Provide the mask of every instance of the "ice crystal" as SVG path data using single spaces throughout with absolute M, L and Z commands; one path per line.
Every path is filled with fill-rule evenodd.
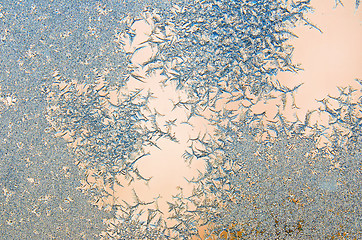
M 293 48 L 285 42 L 295 35 L 290 31 L 299 21 L 312 26 L 302 15 L 310 8 L 307 1 L 295 3 L 279 1 L 266 1 L 194 1 L 181 6 L 175 6 L 172 10 L 172 14 L 166 14 L 167 18 L 158 23 L 159 28 L 165 31 L 166 40 L 161 43 L 159 57 L 162 61 L 173 61 L 177 62 L 172 69 L 174 71 L 165 71 L 170 80 L 177 82 L 178 87 L 188 89 L 190 93 L 190 99 L 207 106 L 213 106 L 223 93 L 228 93 L 231 99 L 245 95 L 247 91 L 258 97 L 266 95 L 278 87 L 272 78 L 280 71 L 296 71 L 300 69 L 290 61 Z
M 149 180 L 141 175 L 135 165 L 136 162 L 146 155 L 143 147 L 147 145 L 157 146 L 154 140 L 157 138 L 168 136 L 168 133 L 162 131 L 154 124 L 151 129 L 145 126 L 144 122 L 151 121 L 144 115 L 148 110 L 146 105 L 149 98 L 140 96 L 140 90 L 135 92 L 126 93 L 122 93 L 119 101 L 115 103 L 109 99 L 109 93 L 106 85 L 101 78 L 94 84 L 79 84 L 79 83 L 60 79 L 54 84 L 54 88 L 49 91 L 49 105 L 47 113 L 48 120 L 52 125 L 52 130 L 56 136 L 64 138 L 75 153 L 78 159 L 78 163 L 82 165 L 84 170 L 89 174 L 89 169 L 93 174 L 93 178 L 100 179 L 105 186 L 109 186 L 113 190 L 116 184 L 121 186 L 126 183 L 120 183 L 116 177 L 123 174 L 128 181 L 128 184 L 136 179 L 147 181 Z M 110 195 L 107 191 L 102 190 L 103 194 Z
M 321 236 L 336 237 L 345 232 L 349 237 L 357 237 L 361 235 L 358 217 L 360 210 L 358 206 L 361 195 L 360 187 L 356 187 L 361 180 L 358 173 L 361 163 L 360 143 L 356 143 L 354 150 L 340 148 L 334 150 L 332 156 L 321 149 L 318 149 L 314 140 L 300 133 L 289 136 L 282 133 L 274 141 L 262 142 L 255 141 L 253 130 L 242 122 L 229 121 L 224 125 L 217 123 L 217 131 L 214 137 L 202 142 L 205 154 L 201 157 L 196 155 L 195 157 L 204 158 L 207 164 L 206 171 L 197 178 L 190 181 L 196 184 L 195 193 L 191 198 L 197 209 L 193 211 L 195 218 L 209 226 L 209 234 L 219 236 L 226 234 L 245 237 L 274 239 L 283 238 L 317 238 Z
M 197 236 L 200 226 L 206 227 L 208 236 L 224 239 L 246 238 L 257 239 L 277 239 L 362 238 L 361 187 L 361 91 L 348 86 L 339 88 L 340 96 L 328 96 L 320 101 L 321 107 L 308 112 L 303 120 L 289 121 L 282 112 L 290 107 L 289 100 L 301 85 L 288 88 L 276 80 L 276 73 L 284 71 L 296 72 L 301 68 L 292 62 L 293 47 L 286 41 L 295 36 L 291 30 L 300 23 L 318 30 L 304 15 L 311 10 L 310 1 L 268 0 L 237 1 L 215 0 L 169 1 L 160 0 L 144 1 L 3 1 L 0 5 L 0 46 L 1 50 L 0 95 L 0 230 L 3 239 L 161 239 L 190 239 Z M 128 92 L 126 84 L 133 80 L 144 82 L 146 76 L 161 73 L 163 85 L 176 82 L 178 89 L 187 91 L 188 96 L 173 103 L 175 108 L 184 108 L 188 115 L 187 125 L 193 116 L 202 116 L 216 131 L 190 139 L 191 147 L 183 154 L 186 161 L 205 161 L 205 171 L 187 181 L 195 187 L 190 197 L 181 190 L 169 203 L 169 214 L 160 211 L 157 199 L 147 202 L 133 189 L 133 202 L 115 198 L 115 191 L 133 181 L 148 183 L 151 176 L 143 176 L 136 163 L 148 154 L 146 146 L 157 146 L 157 140 L 161 138 L 176 141 L 170 129 L 179 123 L 178 119 L 168 119 L 161 128 L 157 109 L 151 110 L 148 104 L 153 95 L 141 89 Z M 134 23 L 141 20 L 152 26 L 147 40 L 136 49 L 130 47 L 135 36 Z M 281 101 L 274 119 L 268 118 L 265 112 L 256 113 L 251 109 L 259 102 L 268 102 L 273 98 Z M 133 60 L 146 47 L 152 48 L 152 57 L 138 66 Z M 316 115 L 329 117 L 329 123 L 312 123 L 311 118 Z M 229 109 L 227 104 L 238 104 L 237 109 Z M 359 10 L 360 0 L 355 0 L 355 10 Z M 100 206 L 100 211 L 90 205 Z M 343 2 L 335 0 L 337 6 Z

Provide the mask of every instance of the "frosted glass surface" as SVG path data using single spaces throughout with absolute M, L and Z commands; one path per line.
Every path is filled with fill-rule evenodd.
M 122 1 L 4 0 L 0 5 L 0 239 L 362 239 L 362 97 L 362 38 L 360 1 L 321 0 L 317 1 L 262 0 Z

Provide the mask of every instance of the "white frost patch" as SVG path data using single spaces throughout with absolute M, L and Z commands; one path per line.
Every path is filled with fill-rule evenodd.
M 6 105 L 6 106 L 10 106 L 14 105 L 17 101 L 17 99 L 11 96 L 6 96 L 8 97 L 0 97 L 0 101 Z

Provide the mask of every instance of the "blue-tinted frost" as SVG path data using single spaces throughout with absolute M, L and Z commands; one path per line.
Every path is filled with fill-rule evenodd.
M 0 231 L 2 239 L 169 239 L 188 239 L 196 235 L 200 226 L 206 225 L 208 235 L 257 239 L 313 239 L 339 237 L 360 239 L 362 235 L 361 142 L 361 89 L 341 88 L 339 96 L 329 96 L 319 101 L 320 108 L 310 112 L 301 120 L 289 121 L 281 113 L 291 105 L 287 101 L 300 86 L 289 88 L 280 84 L 275 77 L 278 72 L 287 71 L 297 72 L 300 68 L 291 61 L 293 47 L 286 43 L 294 35 L 291 29 L 299 23 L 318 29 L 303 16 L 311 9 L 309 1 L 277 1 L 273 0 L 237 1 L 95 1 L 9 1 L 0 2 L 0 119 Z M 190 140 L 191 146 L 184 155 L 186 161 L 205 160 L 205 171 L 189 181 L 194 187 L 193 195 L 187 196 L 181 191 L 169 204 L 169 216 L 158 210 L 157 199 L 147 203 L 134 191 L 134 202 L 115 201 L 110 190 L 133 181 L 148 182 L 151 176 L 143 176 L 135 166 L 137 161 L 148 154 L 144 149 L 145 145 L 157 146 L 157 140 L 162 137 L 176 142 L 170 131 L 163 132 L 157 124 L 158 113 L 147 108 L 150 96 L 141 91 L 125 92 L 116 104 L 109 99 L 109 90 L 122 90 L 131 77 L 143 81 L 145 77 L 136 75 L 130 65 L 132 56 L 122 50 L 122 34 L 133 39 L 132 23 L 142 16 L 142 12 L 151 14 L 155 25 L 148 41 L 158 48 L 157 54 L 144 65 L 149 75 L 159 70 L 164 77 L 163 85 L 173 82 L 181 89 L 188 91 L 188 99 L 173 103 L 175 108 L 182 107 L 191 117 L 203 115 L 217 131 Z M 281 103 L 275 119 L 267 119 L 265 113 L 254 114 L 250 108 L 259 101 L 266 102 L 277 97 Z M 326 125 L 312 125 L 310 121 L 313 114 L 327 114 L 331 121 Z M 241 103 L 237 112 L 217 107 L 224 100 L 229 103 Z M 108 212 L 99 211 L 90 204 L 90 200 Z M 88 182 L 91 178 L 102 181 L 101 186 Z M 117 176 L 123 176 L 126 181 L 120 183 Z M 360 1 L 355 0 L 355 9 L 359 9 Z M 171 121 L 166 124 L 170 127 L 175 123 Z

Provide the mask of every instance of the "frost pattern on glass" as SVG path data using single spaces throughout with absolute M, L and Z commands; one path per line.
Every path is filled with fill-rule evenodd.
M 218 99 L 226 97 L 230 102 L 246 98 L 247 93 L 257 97 L 266 97 L 272 91 L 281 87 L 273 77 L 280 71 L 289 71 L 296 72 L 299 68 L 291 62 L 293 47 L 285 43 L 289 39 L 295 36 L 290 30 L 299 22 L 313 26 L 302 15 L 309 10 L 308 2 L 293 3 L 280 1 L 196 1 L 183 6 L 175 6 L 171 9 L 171 13 L 167 13 L 165 20 L 160 22 L 159 28 L 165 29 L 166 41 L 161 44 L 159 58 L 164 61 L 172 60 L 178 63 L 171 69 L 174 71 L 164 71 L 169 77 L 166 81 L 176 81 L 179 89 L 188 88 L 191 101 L 199 103 L 202 107 L 215 105 Z
M 286 71 L 297 72 L 300 68 L 291 61 L 293 46 L 288 45 L 287 40 L 295 36 L 291 30 L 300 23 L 321 31 L 303 16 L 311 10 L 310 1 L 269 0 L 237 1 L 212 0 L 178 1 L 130 1 L 85 2 L 73 1 L 3 1 L 0 6 L 0 45 L 2 52 L 0 79 L 0 189 L 0 230 L 2 239 L 37 239 L 41 238 L 72 239 L 190 239 L 199 235 L 200 227 L 206 228 L 206 236 L 222 239 L 294 239 L 343 238 L 358 239 L 362 237 L 361 186 L 361 110 L 361 89 L 354 89 L 348 86 L 340 87 L 340 96 L 329 96 L 319 101 L 321 107 L 307 113 L 304 119 L 289 120 L 284 114 L 285 109 L 297 107 L 293 96 L 301 84 L 289 88 L 278 82 L 276 73 Z M 205 161 L 205 170 L 197 177 L 187 180 L 194 188 L 192 195 L 185 195 L 182 189 L 168 203 L 169 213 L 162 212 L 158 205 L 160 197 L 155 196 L 153 201 L 143 201 L 141 193 L 133 190 L 131 202 L 115 198 L 115 191 L 133 182 L 148 183 L 152 176 L 144 176 L 135 164 L 148 155 L 145 146 L 158 147 L 157 141 L 161 139 L 177 142 L 171 130 L 179 122 L 168 118 L 162 127 L 157 109 L 148 108 L 152 93 L 142 90 L 128 91 L 126 85 L 133 80 L 144 82 L 146 76 L 161 73 L 163 86 L 176 83 L 178 91 L 187 91 L 187 99 L 179 97 L 179 102 L 173 102 L 174 108 L 184 109 L 188 116 L 185 124 L 190 124 L 193 117 L 204 117 L 213 131 L 190 139 L 190 147 L 183 155 L 186 162 Z M 140 20 L 148 23 L 153 27 L 149 37 L 138 49 L 125 50 L 136 34 L 132 24 Z M 268 103 L 272 98 L 281 101 L 274 119 L 268 118 L 265 112 L 255 113 L 251 108 L 261 102 Z M 132 58 L 148 45 L 154 52 L 152 57 L 141 65 L 133 64 Z M 310 120 L 315 115 L 328 117 L 328 124 L 317 124 Z M 359 9 L 360 1 L 355 0 L 355 10 Z M 341 0 L 335 0 L 336 5 L 343 5 Z M 237 109 L 230 109 L 228 104 L 234 104 Z
M 291 127 L 290 121 L 284 124 L 293 129 L 292 134 L 287 135 L 280 131 L 277 138 L 272 138 L 262 142 L 255 141 L 255 128 L 248 127 L 247 122 L 253 116 L 247 116 L 243 122 L 228 121 L 225 125 L 215 122 L 218 129 L 215 136 L 209 139 L 195 139 L 203 146 L 195 150 L 194 157 L 206 159 L 207 165 L 206 172 L 202 174 L 196 179 L 189 180 L 196 184 L 195 194 L 188 199 L 196 205 L 195 216 L 210 226 L 209 234 L 219 236 L 223 235 L 244 237 L 276 239 L 283 238 L 317 238 L 321 236 L 336 237 L 344 234 L 351 238 L 358 238 L 361 234 L 361 222 L 358 216 L 361 210 L 359 206 L 361 191 L 359 185 L 362 179 L 359 172 L 361 167 L 361 143 L 353 140 L 353 151 L 348 142 L 337 141 L 344 135 L 349 133 L 335 132 L 337 126 L 332 125 L 332 145 L 328 146 L 318 147 L 314 139 L 322 137 L 324 133 L 318 131 L 319 126 L 308 126 L 313 133 L 313 137 L 307 136 L 299 130 L 304 124 L 300 122 Z M 345 119 L 340 126 L 345 125 Z M 356 135 L 361 136 L 360 130 Z M 276 126 L 277 130 L 283 126 Z

